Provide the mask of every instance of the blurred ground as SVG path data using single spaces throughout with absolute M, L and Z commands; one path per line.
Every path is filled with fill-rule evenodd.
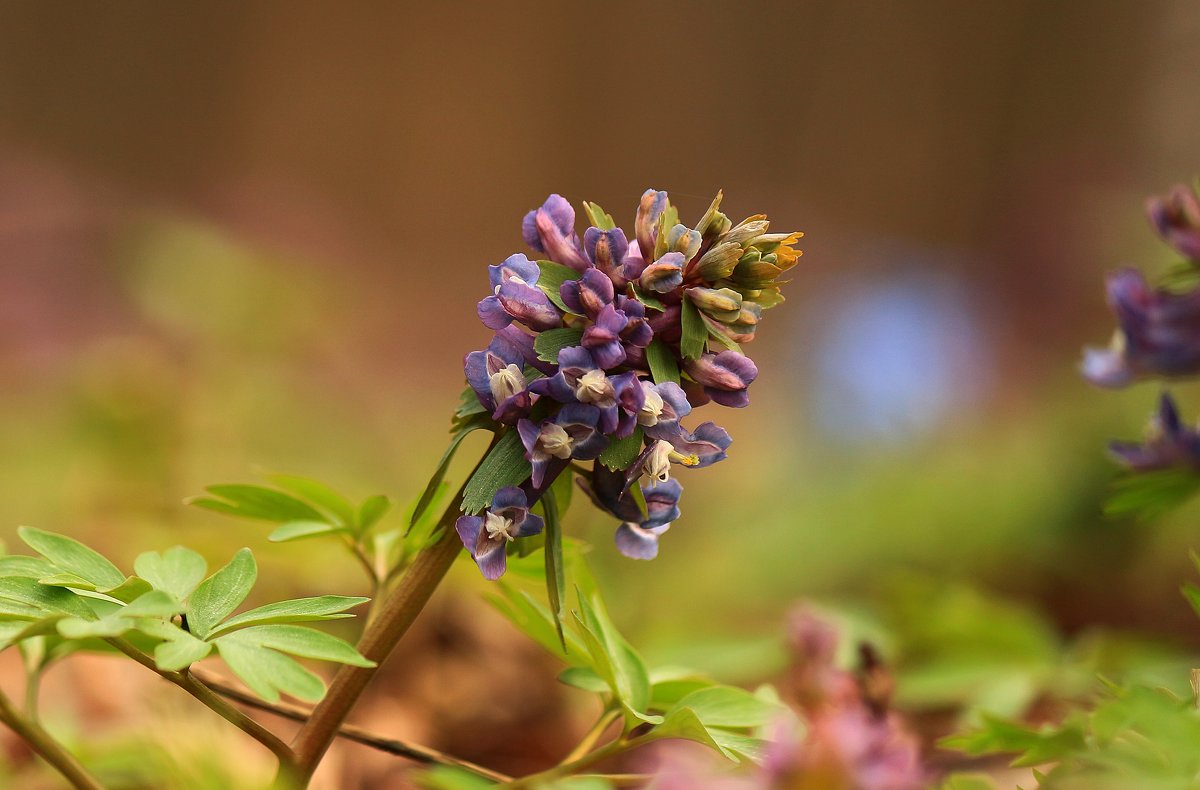
M 1166 261 L 1138 214 L 1143 196 L 1195 175 L 1200 119 L 1193 96 L 1200 12 L 1183 0 L 1049 4 L 1030 2 L 615 4 L 609 6 L 369 3 L 334 9 L 311 3 L 12 3 L 0 7 L 0 440 L 7 461 L 0 484 L 0 534 L 11 539 L 18 523 L 73 533 L 127 563 L 141 550 L 185 541 L 217 558 L 250 544 L 279 596 L 355 590 L 355 567 L 325 562 L 319 549 L 266 547 L 264 531 L 179 505 L 209 482 L 250 479 L 256 467 L 313 475 L 359 496 L 381 491 L 407 501 L 430 473 L 461 383 L 461 356 L 487 340 L 472 311 L 486 284 L 484 266 L 520 249 L 519 218 L 552 191 L 597 202 L 626 223 L 644 187 L 668 189 L 685 217 L 696 218 L 719 187 L 731 216 L 767 211 L 778 226 L 808 233 L 787 306 L 772 313 L 751 352 L 762 370 L 750 410 L 721 418 L 736 438 L 729 463 L 688 477 L 684 514 L 653 564 L 616 557 L 605 520 L 578 507 L 571 529 L 596 543 L 592 558 L 618 621 L 659 662 L 688 662 L 742 682 L 771 676 L 783 614 L 801 597 L 874 613 L 892 604 L 897 573 L 995 590 L 1039 610 L 1065 635 L 1101 626 L 1137 628 L 1194 648 L 1200 630 L 1176 590 L 1188 571 L 1189 514 L 1155 527 L 1102 520 L 1098 507 L 1113 471 L 1101 453 L 1109 435 L 1136 436 L 1156 394 L 1150 385 L 1117 395 L 1089 390 L 1073 372 L 1081 344 L 1104 342 L 1110 327 L 1099 278 L 1106 268 Z M 508 769 L 537 766 L 568 748 L 559 723 L 587 719 L 490 610 L 465 593 L 482 586 L 463 572 L 397 660 L 363 720 Z M 128 715 L 99 690 L 78 709 L 61 693 L 45 702 L 64 722 L 129 738 Z M 468 693 L 475 651 L 506 654 L 509 701 Z M 362 771 L 390 770 L 353 752 L 328 770 L 330 786 L 350 787 Z M 538 728 L 521 754 L 499 756 L 487 733 L 519 725 Z

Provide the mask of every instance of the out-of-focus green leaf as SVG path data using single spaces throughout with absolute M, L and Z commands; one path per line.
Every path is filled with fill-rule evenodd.
M 972 732 L 944 738 L 938 744 L 944 748 L 954 749 L 973 756 L 996 753 L 1019 753 L 1019 757 L 1013 762 L 1013 766 L 1030 766 L 1053 761 L 1085 747 L 1084 732 L 1078 722 L 1069 722 L 1059 727 L 1048 726 L 1036 730 L 1021 724 L 1006 721 L 984 714 L 982 727 Z
M 595 693 L 604 693 L 609 691 L 609 684 L 593 670 L 587 667 L 573 666 L 562 671 L 558 676 L 558 680 L 563 683 L 583 690 Z
M 312 622 L 346 618 L 354 616 L 344 611 L 369 601 L 367 598 L 330 595 L 321 596 L 283 601 L 269 604 L 244 612 L 222 623 L 209 634 L 210 638 L 241 628 L 258 625 L 303 622 Z
M 563 349 L 578 346 L 582 340 L 583 329 L 571 327 L 565 327 L 543 331 L 537 335 L 534 345 L 538 358 L 543 361 L 557 364 L 559 352 Z
M 271 542 L 289 542 L 309 538 L 341 533 L 347 533 L 351 529 L 323 522 L 305 521 L 291 521 L 283 524 L 271 532 L 267 539 Z
M 1130 473 L 1113 481 L 1111 494 L 1104 505 L 1104 514 L 1111 517 L 1132 516 L 1145 521 L 1152 521 L 1179 507 L 1200 491 L 1200 475 L 1189 469 L 1168 469 L 1154 471 Z
M 960 773 L 947 777 L 938 790 L 997 790 L 997 786 L 990 777 L 984 774 L 972 773 Z
M 225 514 L 255 519 L 279 522 L 298 521 L 323 521 L 327 518 L 305 502 L 287 493 L 266 487 L 247 484 L 224 484 L 210 486 L 205 489 L 214 496 L 201 496 L 189 498 L 186 503 Z
M 36 557 L 20 555 L 10 555 L 0 557 L 0 577 L 22 577 L 38 579 L 53 575 L 58 570 L 50 562 L 40 557 Z
M 453 435 L 450 443 L 444 452 L 434 472 L 413 509 L 409 518 L 406 533 L 418 523 L 440 491 L 449 465 L 462 442 L 474 430 L 491 428 L 493 424 L 489 415 L 481 414 L 461 424 Z
M 366 498 L 362 503 L 358 511 L 357 518 L 360 532 L 367 532 L 387 513 L 391 506 L 391 500 L 385 495 L 377 494 Z
M 564 629 L 565 653 L 555 628 L 553 614 L 525 591 L 516 589 L 502 580 L 498 585 L 503 596 L 490 595 L 486 599 L 523 633 L 533 639 L 548 651 L 573 665 L 591 665 L 588 649 L 572 629 Z
M 356 524 L 356 511 L 352 504 L 343 496 L 322 482 L 300 476 L 276 473 L 264 475 L 270 481 L 282 489 L 324 510 L 338 526 L 353 528 Z
M 95 551 L 76 540 L 65 536 L 28 527 L 19 527 L 18 536 L 28 545 L 60 569 L 84 579 L 99 589 L 108 589 L 119 585 L 127 578 L 113 563 Z
M 254 585 L 257 575 L 257 567 L 251 552 L 247 547 L 237 552 L 231 562 L 202 582 L 188 598 L 186 612 L 189 630 L 203 639 L 226 617 L 232 613 L 245 599 Z
M 563 559 L 562 532 L 556 498 L 552 495 L 542 497 L 540 504 L 544 513 L 545 555 L 545 570 L 547 594 L 550 611 L 554 619 L 555 629 L 565 652 L 566 646 L 562 621 L 566 600 L 566 584 Z
M 579 597 L 580 609 L 575 618 L 583 630 L 584 639 L 593 660 L 593 669 L 611 685 L 615 697 L 621 702 L 628 728 L 646 721 L 658 722 L 661 718 L 646 714 L 650 697 L 650 686 L 648 673 L 641 658 L 625 640 L 612 623 L 598 595 L 585 596 L 581 593 Z
M 707 726 L 738 728 L 758 727 L 766 724 L 781 713 L 784 709 L 781 705 L 769 703 L 750 693 L 738 688 L 727 686 L 713 686 L 692 692 L 678 702 L 676 706 L 690 708 L 701 720 Z
M 532 473 L 530 463 L 525 457 L 525 449 L 516 430 L 510 430 L 497 441 L 475 471 L 465 487 L 462 509 L 465 514 L 475 515 L 490 505 L 497 491 L 507 486 L 515 486 L 525 481 Z
M 201 554 L 182 546 L 175 546 L 162 553 L 151 551 L 139 555 L 134 562 L 134 569 L 138 576 L 145 580 L 156 589 L 165 591 L 182 601 L 190 595 L 204 578 L 207 571 L 207 563 Z

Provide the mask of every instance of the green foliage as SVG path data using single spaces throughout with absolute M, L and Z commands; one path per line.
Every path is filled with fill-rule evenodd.
M 0 648 L 32 644 L 33 671 L 75 650 L 109 646 L 105 640 L 124 638 L 148 647 L 160 671 L 180 671 L 216 650 L 235 673 L 258 694 L 274 702 L 281 692 L 312 701 L 324 694 L 324 683 L 290 656 L 362 666 L 371 665 L 348 642 L 300 624 L 352 616 L 345 611 L 368 600 L 363 598 L 328 595 L 273 603 L 233 615 L 252 590 L 257 576 L 256 562 L 248 549 L 239 550 L 230 562 L 205 579 L 207 564 L 199 554 L 183 547 L 141 554 L 133 564 L 139 576 L 126 577 L 117 566 L 90 548 L 66 536 L 25 528 L 19 535 L 43 557 L 6 557 L 0 564 Z M 335 500 L 320 490 L 305 486 L 306 495 L 324 499 L 333 510 Z M 255 502 L 282 501 L 253 494 Z
M 704 352 L 706 345 L 708 330 L 697 307 L 689 299 L 684 298 L 681 304 L 681 323 L 682 335 L 680 343 L 681 354 L 684 358 L 693 360 L 698 359 Z
M 680 371 L 674 355 L 661 339 L 654 339 L 646 349 L 646 357 L 654 383 L 660 384 L 668 382 L 680 383 Z
M 462 507 L 463 513 L 475 515 L 491 504 L 496 492 L 505 487 L 518 485 L 531 475 L 530 463 L 525 456 L 525 449 L 516 430 L 510 430 L 497 441 L 477 468 L 465 487 Z
M 451 442 L 443 454 L 434 472 L 412 510 L 407 523 L 409 531 L 415 526 L 433 503 L 440 490 L 450 463 L 464 439 L 475 430 L 493 428 L 493 422 L 486 413 L 482 413 L 471 419 L 464 420 L 455 425 Z M 470 394 L 475 397 L 473 389 Z
M 557 363 L 559 352 L 563 349 L 578 346 L 582 338 L 583 330 L 578 328 L 565 327 L 543 331 L 538 334 L 534 343 L 534 347 L 540 360 L 551 363 Z
M 1130 473 L 1113 481 L 1111 494 L 1104 505 L 1104 514 L 1111 517 L 1131 516 L 1144 521 L 1152 521 L 1179 507 L 1200 491 L 1200 475 L 1189 469 L 1166 469 L 1157 471 Z
M 537 261 L 540 270 L 537 285 L 558 308 L 569 314 L 574 314 L 562 300 L 560 289 L 562 284 L 570 280 L 578 280 L 582 274 L 569 267 L 546 260 Z
M 210 486 L 205 490 L 212 496 L 197 496 L 187 500 L 189 504 L 224 514 L 272 522 L 279 525 L 269 538 L 277 543 L 312 537 L 348 534 L 359 538 L 374 526 L 390 507 L 389 499 L 381 495 L 369 497 L 356 507 L 345 497 L 319 481 L 293 475 L 269 474 L 265 477 L 279 488 L 247 484 L 227 484 Z
M 590 224 L 602 230 L 611 230 L 617 226 L 611 215 L 607 214 L 598 204 L 592 202 L 584 201 L 583 207 Z
M 544 534 L 544 548 L 546 587 L 550 611 L 554 619 L 555 628 L 561 644 L 566 648 L 562 622 L 566 600 L 566 577 L 564 565 L 561 521 L 557 497 L 552 493 L 539 500 L 545 521 Z M 570 479 L 570 472 L 565 474 Z
M 628 468 L 637 458 L 642 451 L 643 440 L 644 436 L 642 428 L 638 425 L 628 437 L 612 440 L 599 457 L 599 462 L 611 470 L 622 470 Z

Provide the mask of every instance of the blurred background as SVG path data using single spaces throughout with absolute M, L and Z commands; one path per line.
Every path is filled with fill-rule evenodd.
M 915 3 L 357 3 L 1 3 L 0 12 L 0 534 L 13 546 L 20 523 L 73 534 L 127 565 L 139 551 L 187 542 L 218 562 L 245 544 L 260 557 L 260 598 L 358 590 L 357 568 L 305 545 L 269 547 L 263 528 L 181 505 L 210 482 L 251 481 L 259 469 L 315 476 L 358 498 L 378 492 L 408 502 L 434 469 L 462 383 L 461 356 L 487 343 L 473 306 L 487 292 L 486 267 L 521 249 L 520 218 L 552 192 L 598 202 L 628 228 L 644 188 L 668 189 L 685 221 L 697 219 L 719 187 L 733 219 L 765 211 L 779 230 L 803 229 L 805 257 L 750 352 L 762 371 L 745 412 L 713 414 L 736 438 L 727 463 L 687 475 L 684 511 L 652 564 L 619 558 L 607 519 L 579 506 L 570 515 L 619 624 L 654 662 L 691 664 L 735 683 L 769 679 L 781 666 L 785 616 L 800 599 L 820 602 L 877 637 L 901 674 L 901 699 L 920 712 L 969 701 L 1018 716 L 1080 649 L 1150 673 L 1200 648 L 1200 628 L 1178 591 L 1195 537 L 1196 510 L 1156 525 L 1103 519 L 1099 509 L 1115 470 L 1103 453 L 1107 438 L 1138 436 L 1158 394 L 1153 384 L 1114 394 L 1089 388 L 1075 372 L 1082 345 L 1106 343 L 1113 324 L 1103 302 L 1102 273 L 1126 262 L 1154 270 L 1171 260 L 1141 216 L 1143 198 L 1197 175 L 1200 7 L 1185 0 L 1076 3 L 923 1 Z M 564 753 L 593 712 L 553 681 L 556 668 L 481 601 L 474 567 L 459 568 L 390 666 L 359 721 L 507 770 L 535 770 Z M 137 668 L 87 657 L 55 668 L 45 684 L 45 716 L 107 760 L 160 760 L 191 777 L 180 786 L 253 786 L 271 773 L 267 759 Z M 328 787 L 406 787 L 397 762 L 343 746 L 321 775 Z M 9 770 L 28 787 L 51 786 L 17 744 L 7 743 Z M 246 752 L 233 781 L 203 743 Z M 470 443 L 450 476 L 461 476 L 479 447 Z M 19 668 L 7 653 L 0 664 L 7 686 Z M 148 735 L 168 722 L 177 739 Z M 1179 392 L 1190 415 L 1200 399 Z M 510 727 L 529 734 L 514 748 Z

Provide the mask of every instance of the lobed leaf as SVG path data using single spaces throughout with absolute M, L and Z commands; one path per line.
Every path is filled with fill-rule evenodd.
M 219 637 L 213 641 L 219 644 L 230 639 L 242 644 L 268 648 L 302 657 L 362 667 L 373 667 L 376 663 L 365 658 L 348 642 L 316 629 L 296 625 L 275 624 L 253 626 Z
M 264 476 L 279 487 L 326 511 L 339 526 L 353 528 L 356 524 L 356 511 L 352 504 L 343 496 L 324 483 L 306 477 L 277 473 Z
M 20 527 L 17 534 L 24 542 L 58 568 L 83 579 L 99 589 L 113 588 L 121 584 L 127 578 L 114 564 L 97 552 L 78 541 L 70 537 L 28 527 Z
M 387 512 L 391 506 L 391 500 L 386 496 L 378 494 L 369 497 L 363 501 L 359 508 L 357 518 L 360 532 L 365 532 L 371 529 Z
M 561 285 L 567 281 L 580 279 L 581 273 L 569 267 L 546 260 L 538 260 L 537 264 L 540 270 L 537 285 L 558 308 L 567 313 L 576 314 L 566 306 L 561 297 Z
M 204 578 L 207 571 L 207 562 L 199 553 L 182 546 L 175 546 L 162 553 L 152 551 L 143 553 L 136 558 L 134 564 L 135 573 L 156 589 L 168 592 L 180 601 L 185 600 L 196 588 Z
M 353 617 L 346 610 L 367 602 L 368 598 L 331 595 L 289 600 L 268 604 L 242 613 L 224 622 L 210 633 L 211 638 L 245 627 L 272 624 L 302 622 L 312 622 Z
M 350 528 L 318 521 L 291 521 L 281 525 L 268 535 L 268 542 L 289 542 L 314 537 L 349 532 Z
M 229 667 L 248 687 L 265 700 L 274 703 L 279 701 L 281 691 L 304 701 L 317 702 L 325 695 L 325 684 L 320 678 L 294 660 L 274 650 L 237 639 L 238 634 L 232 634 L 215 641 L 216 648 L 222 659 Z
M 231 614 L 245 599 L 256 581 L 257 570 L 253 555 L 247 547 L 237 552 L 230 562 L 199 585 L 188 599 L 186 610 L 189 629 L 203 639 L 225 618 Z
M 210 486 L 205 489 L 215 496 L 209 497 L 201 496 L 188 499 L 187 503 L 217 512 L 254 519 L 282 522 L 298 520 L 321 521 L 326 520 L 324 516 L 308 504 L 287 493 L 262 486 L 245 484 L 224 484 Z
M 525 449 L 516 430 L 510 430 L 495 443 L 468 481 L 464 490 L 462 512 L 473 515 L 490 505 L 497 491 L 507 486 L 517 486 L 531 476 L 531 466 L 525 455 Z

